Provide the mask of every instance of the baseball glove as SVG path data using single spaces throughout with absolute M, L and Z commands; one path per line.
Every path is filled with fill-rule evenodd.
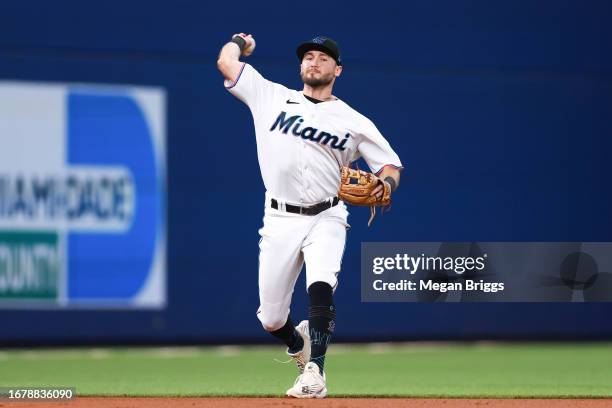
M 376 207 L 381 206 L 383 207 L 391 205 L 391 186 L 385 181 L 371 173 L 360 170 L 347 167 L 341 167 L 341 179 L 340 188 L 338 194 L 340 199 L 349 204 L 360 206 L 369 206 L 371 210 L 371 215 L 367 225 L 370 226 L 376 214 Z M 381 197 L 369 195 L 378 185 L 383 185 L 383 193 Z

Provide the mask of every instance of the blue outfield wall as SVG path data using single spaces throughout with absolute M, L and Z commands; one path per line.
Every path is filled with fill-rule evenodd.
M 94 4 L 79 2 L 4 1 L 0 6 L 0 80 L 145 85 L 165 88 L 167 111 L 167 304 L 162 310 L 0 310 L 0 344 L 60 343 L 209 343 L 270 341 L 255 316 L 258 303 L 257 279 L 258 231 L 262 223 L 264 191 L 258 167 L 251 115 L 247 107 L 225 91 L 214 62 L 220 48 L 234 32 L 251 32 L 257 38 L 257 49 L 249 60 L 267 79 L 300 89 L 295 45 L 320 33 L 338 40 L 344 56 L 344 71 L 334 93 L 374 121 L 406 165 L 392 209 L 367 229 L 368 209 L 353 209 L 340 282 L 335 298 L 338 311 L 336 340 L 489 339 L 612 339 L 612 303 L 388 303 L 361 303 L 359 266 L 361 242 L 445 241 L 612 241 L 612 196 L 609 154 L 612 148 L 612 48 L 611 3 L 603 1 L 440 1 L 377 2 L 374 9 L 344 1 L 296 7 L 285 2 L 215 4 L 193 1 L 162 2 L 113 0 Z M 297 322 L 307 315 L 303 275 L 294 293 L 293 314 Z

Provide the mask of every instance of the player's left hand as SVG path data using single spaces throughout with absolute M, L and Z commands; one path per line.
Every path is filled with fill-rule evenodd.
M 370 196 L 374 196 L 378 199 L 381 199 L 383 195 L 384 189 L 382 182 L 383 183 L 388 183 L 383 180 L 370 194 Z

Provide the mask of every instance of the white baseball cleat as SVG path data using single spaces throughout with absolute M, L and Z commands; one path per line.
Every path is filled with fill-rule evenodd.
M 304 371 L 304 368 L 309 361 L 310 360 L 311 350 L 309 331 L 309 325 L 308 320 L 303 320 L 296 326 L 296 330 L 302 338 L 304 344 L 302 349 L 296 353 L 291 353 L 287 349 L 287 354 L 294 360 L 301 375 Z
M 294 384 L 286 393 L 287 396 L 298 398 L 323 398 L 327 395 L 326 380 L 325 373 L 321 375 L 318 367 L 314 362 L 310 362 L 305 365 L 304 371 L 296 380 Z

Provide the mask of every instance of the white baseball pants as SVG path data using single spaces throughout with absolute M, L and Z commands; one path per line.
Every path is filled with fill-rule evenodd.
M 277 210 L 271 208 L 267 196 L 263 227 L 259 231 L 261 238 L 259 245 L 259 290 L 260 304 L 257 315 L 265 330 L 274 331 L 282 327 L 287 320 L 295 284 L 304 263 L 306 263 L 306 288 L 316 281 L 326 282 L 335 290 L 338 282 L 337 278 L 340 271 L 346 240 L 347 220 L 348 212 L 343 202 L 314 216 L 300 215 Z

